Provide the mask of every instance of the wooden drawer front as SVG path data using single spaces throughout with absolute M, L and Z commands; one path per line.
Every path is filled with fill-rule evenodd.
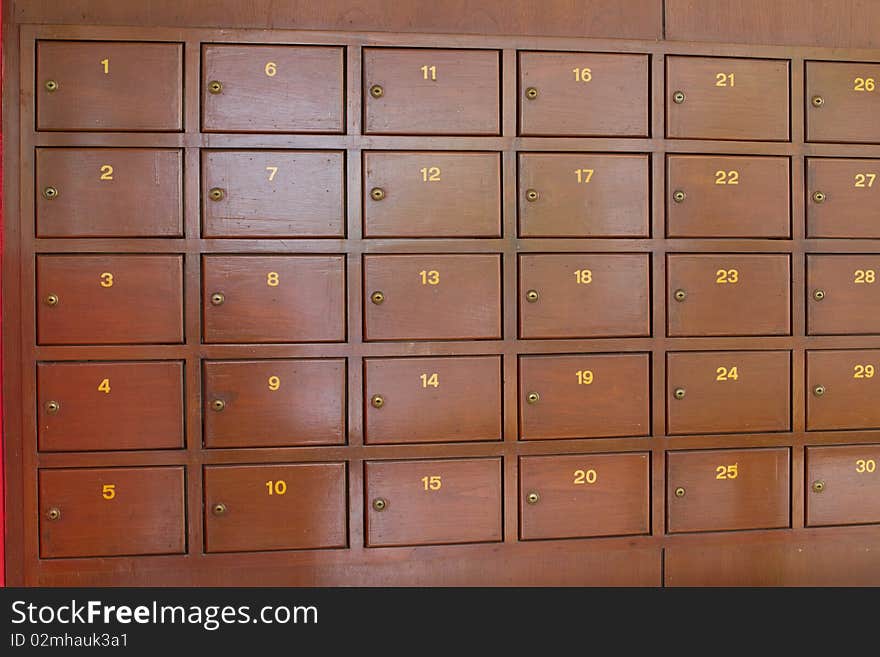
M 340 47 L 299 46 L 227 45 L 202 45 L 202 129 L 208 132 L 243 132 L 344 133 L 344 49 Z
M 39 344 L 103 344 L 179 343 L 183 341 L 183 257 L 177 255 L 39 255 L 36 259 L 37 283 L 37 331 Z
M 650 433 L 649 359 L 647 354 L 630 354 L 592 354 L 553 356 L 522 356 L 519 361 L 520 437 L 525 440 L 539 439 L 594 438 L 622 436 L 644 436 Z
M 468 458 L 460 459 L 393 461 L 369 461 L 365 463 L 367 545 L 373 547 L 390 546 L 490 542 L 502 540 L 501 458 Z
M 37 148 L 36 153 L 36 236 L 42 237 L 183 237 L 182 196 L 182 151 L 178 149 L 90 148 Z
M 806 141 L 819 141 L 865 143 L 880 143 L 880 126 L 876 120 L 880 110 L 880 64 L 841 62 L 806 62 Z
M 807 430 L 858 429 L 880 429 L 880 350 L 830 350 L 814 351 L 806 351 L 807 365 Z
M 90 468 L 78 469 L 43 469 L 39 471 L 40 558 L 88 557 L 161 554 L 178 554 L 186 552 L 185 509 L 184 495 L 185 485 L 183 466 L 165 467 Z
M 459 357 L 402 358 L 365 358 L 365 443 L 420 443 L 501 440 L 502 392 L 501 356 L 496 356 Z
M 842 525 L 880 523 L 880 472 L 877 467 L 880 462 L 880 445 L 876 444 L 821 447 L 806 447 L 806 525 L 811 526 Z
M 880 159 L 807 158 L 807 237 L 826 238 L 880 238 L 880 222 L 878 212 L 880 205 Z
M 864 255 L 807 255 L 807 324 L 808 334 L 815 335 L 880 334 L 880 313 L 876 312 L 880 304 L 880 254 Z
M 202 206 L 204 210 L 203 237 L 277 237 L 282 238 L 345 237 L 345 157 L 342 151 L 295 151 L 263 150 L 259 151 L 207 151 L 202 153 Z
M 184 425 L 183 363 L 179 361 L 157 362 L 112 362 L 38 363 L 37 368 L 39 449 L 43 451 L 105 451 L 144 449 L 178 449 L 184 447 Z
M 369 151 L 364 153 L 364 177 L 363 192 L 365 237 L 501 237 L 501 161 L 498 153 L 474 152 L 391 152 Z
M 544 539 L 647 534 L 650 530 L 650 455 L 643 452 L 620 454 L 590 454 L 563 456 L 533 456 L 520 458 L 520 534 L 522 539 Z
M 295 464 L 206 466 L 204 470 L 205 512 L 205 551 L 210 553 L 347 547 L 347 514 L 346 467 L 344 463 L 301 463 Z
M 788 448 L 683 451 L 667 453 L 667 529 L 668 533 L 764 529 L 790 527 L 790 453 Z

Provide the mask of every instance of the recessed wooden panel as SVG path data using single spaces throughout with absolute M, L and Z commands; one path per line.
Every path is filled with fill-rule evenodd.
M 871 334 L 880 333 L 880 313 L 876 312 L 880 304 L 880 255 L 807 255 L 807 330 L 810 335 Z
M 43 469 L 39 470 L 40 558 L 48 558 L 185 553 L 186 545 L 184 487 L 184 467 L 166 467 L 89 468 L 75 469 Z
M 537 254 L 521 255 L 519 259 L 519 322 L 521 338 L 576 338 L 650 336 L 650 259 L 648 254 L 584 254 Z
M 202 151 L 202 205 L 204 214 L 203 233 L 204 237 L 343 237 L 345 233 L 345 157 L 342 151 L 292 151 L 265 150 L 261 151 Z
M 205 466 L 204 474 L 205 551 L 209 553 L 327 548 L 341 548 L 347 546 L 346 479 L 345 463 L 299 463 L 291 464 L 217 466 Z
M 806 136 L 807 141 L 851 142 L 860 143 L 880 143 L 880 126 L 876 120 L 880 109 L 880 89 L 876 88 L 880 80 L 880 63 L 828 62 L 807 61 L 806 66 L 805 94 Z
M 346 284 L 344 256 L 332 255 L 289 256 L 285 255 L 263 256 L 226 256 L 212 255 L 203 257 L 203 326 L 205 342 L 323 342 L 344 341 L 346 335 L 345 304 Z
M 501 440 L 502 391 L 501 360 L 500 356 L 408 358 L 365 358 L 365 443 L 422 443 Z
M 806 447 L 806 525 L 817 526 L 880 523 L 880 471 L 876 468 L 880 461 L 880 444 Z
M 807 378 L 807 430 L 858 429 L 880 429 L 880 350 L 808 350 L 806 354 Z
M 183 322 L 182 281 L 183 257 L 178 255 L 39 255 L 36 259 L 37 287 L 37 342 L 41 344 L 107 344 L 178 343 L 183 341 Z
M 38 130 L 105 131 L 178 131 L 182 129 L 183 45 L 176 43 L 147 43 L 100 41 L 37 41 L 36 117 Z
M 650 432 L 649 355 L 638 354 L 598 354 L 535 356 L 521 356 L 519 360 L 519 404 L 520 438 L 524 440 L 629 436 L 645 436 Z
M 36 236 L 41 237 L 178 237 L 183 235 L 182 196 L 182 151 L 178 149 L 88 148 L 37 148 L 36 153 Z
M 339 47 L 210 44 L 202 46 L 202 129 L 208 132 L 265 132 L 340 133 L 344 131 L 344 49 Z
M 369 151 L 363 155 L 364 176 L 363 191 L 365 237 L 501 237 L 501 161 L 498 153 L 474 152 L 395 152 Z
M 820 238 L 880 238 L 880 215 L 877 210 L 880 205 L 880 159 L 807 158 L 807 198 L 806 203 L 808 236 Z
M 646 137 L 649 133 L 648 56 L 635 54 L 612 54 L 557 52 L 519 52 L 519 106 L 520 134 L 539 136 L 611 136 Z
M 364 281 L 364 314 L 365 336 L 367 340 L 421 340 L 496 339 L 501 337 L 501 256 L 494 254 L 429 254 L 425 255 L 368 255 L 363 258 Z
M 414 49 L 398 48 L 365 48 L 363 63 L 364 132 L 370 134 L 424 134 L 497 135 L 500 131 L 500 63 L 498 51 L 486 50 Z
M 668 433 L 675 434 L 750 433 L 772 431 L 788 431 L 791 427 L 791 353 L 787 351 L 719 351 L 715 352 L 680 352 L 667 354 L 667 411 Z
M 341 444 L 345 442 L 346 392 L 346 359 L 274 359 L 254 361 L 210 361 L 203 364 L 204 446 L 211 448 L 238 447 L 266 447 Z
M 501 458 L 469 458 L 401 461 L 369 461 L 365 463 L 366 544 L 371 547 L 388 546 L 494 542 L 502 540 Z
M 43 451 L 107 451 L 141 449 L 174 449 L 184 447 L 184 422 L 183 363 L 178 361 L 156 362 L 113 362 L 39 363 L 37 369 L 39 449 Z
M 519 231 L 520 237 L 649 237 L 649 178 L 648 155 L 638 155 L 582 153 L 520 153 L 518 185 Z
M 592 454 L 561 456 L 540 456 L 522 457 L 519 464 L 520 486 L 520 535 L 522 539 L 542 539 L 632 535 L 648 533 L 650 528 L 649 506 L 650 494 L 650 455 L 644 452 L 623 454 Z
M 791 194 L 789 157 L 779 157 L 689 155 L 669 155 L 667 159 L 667 236 L 672 237 L 709 237 L 784 238 L 790 236 L 791 220 L 790 200 Z
M 766 449 L 675 451 L 667 453 L 667 529 L 669 533 L 781 528 L 790 526 L 790 455 L 788 447 Z
M 787 254 L 752 254 L 730 253 L 726 254 L 670 254 L 667 258 L 667 327 L 669 336 L 711 336 L 786 335 L 790 333 L 790 260 Z
M 785 60 L 772 60 L 737 58 L 666 56 L 666 107 L 667 137 L 690 139 L 789 141 L 789 62 Z

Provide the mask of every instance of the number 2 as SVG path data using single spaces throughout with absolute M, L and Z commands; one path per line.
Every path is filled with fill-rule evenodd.
M 875 270 L 871 269 L 867 270 L 863 270 L 859 269 L 854 271 L 854 284 L 871 284 L 875 283 L 876 279 L 876 274 Z
M 873 378 L 875 374 L 875 366 L 868 364 L 864 365 L 860 364 L 854 365 L 854 371 L 853 378 L 858 379 Z
M 868 78 L 856 77 L 854 80 L 854 84 L 853 91 L 869 92 L 873 92 L 876 87 L 874 78 Z
M 725 270 L 721 269 L 716 271 L 716 284 L 734 284 L 738 283 L 738 270 L 734 269 Z
M 877 174 L 875 173 L 857 173 L 854 178 L 854 187 L 859 188 L 869 188 L 873 187 Z
M 737 478 L 738 474 L 738 463 L 728 465 L 720 465 L 716 467 L 716 480 L 733 479 Z
M 716 79 L 715 86 L 720 87 L 731 87 L 735 86 L 735 80 L 734 73 L 716 73 Z
M 108 164 L 105 164 L 100 167 L 100 180 L 113 180 L 113 174 L 114 170 L 112 166 Z
M 738 380 L 738 371 L 737 366 L 733 366 L 729 368 L 721 366 L 716 369 L 716 381 Z
M 577 485 L 592 484 L 596 483 L 597 479 L 597 473 L 595 469 L 581 470 L 579 469 L 574 472 L 574 478 L 573 483 Z
M 726 171 L 722 170 L 715 171 L 715 185 L 738 185 L 739 181 L 739 172 L 735 170 Z

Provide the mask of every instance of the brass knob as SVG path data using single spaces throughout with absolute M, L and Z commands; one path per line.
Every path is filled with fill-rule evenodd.
M 679 400 L 683 399 L 686 395 L 686 390 L 683 388 L 676 388 L 674 391 L 673 396 L 674 394 L 675 399 Z
M 816 95 L 812 97 L 811 102 L 814 107 L 821 107 L 824 103 L 825 102 L 823 97 L 818 95 Z
M 46 305 L 51 306 L 57 306 L 60 300 L 58 296 L 54 294 L 49 294 L 45 299 Z
M 674 296 L 675 300 L 681 302 L 685 300 L 687 296 L 687 295 L 686 291 L 682 289 L 679 289 L 674 292 Z
M 530 404 L 535 404 L 539 401 L 540 397 L 538 393 L 536 392 L 530 392 L 527 396 L 527 402 Z
M 674 492 L 675 497 L 679 498 L 684 497 L 686 490 L 682 487 L 677 487 Z
M 47 186 L 42 190 L 42 194 L 47 200 L 51 200 L 58 197 L 59 193 L 57 189 L 53 186 Z
M 222 82 L 215 80 L 209 83 L 208 87 L 210 94 L 220 94 L 222 91 Z
M 534 491 L 528 493 L 526 500 L 528 504 L 533 505 L 539 501 L 540 497 L 538 493 Z
M 677 104 L 681 104 L 685 101 L 686 97 L 685 93 L 679 90 L 674 92 L 672 98 L 673 98 L 673 102 Z
M 813 292 L 813 298 L 817 301 L 822 301 L 825 297 L 825 291 L 820 289 L 818 289 Z
M 59 84 L 54 80 L 48 80 L 44 83 L 45 89 L 49 92 L 54 92 L 59 88 Z
M 380 512 L 387 508 L 387 501 L 382 498 L 375 498 L 372 502 L 372 506 L 375 511 Z
M 528 302 L 533 303 L 537 301 L 539 297 L 539 293 L 535 290 L 528 290 L 526 294 L 526 298 Z
M 373 304 L 379 305 L 383 303 L 385 299 L 384 293 L 380 291 L 376 291 L 371 294 L 370 298 Z
M 817 480 L 812 483 L 811 487 L 813 492 L 820 493 L 824 491 L 825 487 L 825 482 L 821 480 Z
M 375 201 L 380 201 L 384 199 L 386 195 L 385 191 L 382 188 L 376 187 L 371 189 L 370 193 L 370 197 Z
M 210 189 L 209 194 L 209 198 L 213 201 L 220 201 L 224 199 L 225 193 L 224 189 L 215 187 L 215 188 Z
M 813 394 L 818 397 L 820 397 L 824 395 L 826 391 L 825 387 L 821 385 L 816 385 L 813 390 Z
M 537 98 L 538 96 L 538 90 L 534 87 L 528 87 L 526 90 L 525 94 L 528 99 L 533 100 Z
M 525 195 L 527 201 L 532 202 L 536 201 L 540 197 L 537 191 L 533 189 L 528 189 Z
M 686 193 L 681 190 L 676 190 L 673 194 L 673 199 L 676 203 L 680 203 L 684 201 L 686 197 Z
M 380 85 L 377 84 L 370 87 L 370 94 L 372 97 L 377 99 L 382 97 L 384 94 L 384 88 Z
M 61 515 L 60 509 L 56 507 L 52 507 L 47 511 L 46 516 L 48 520 L 54 521 L 60 519 Z
M 385 402 L 384 398 L 380 395 L 376 394 L 371 397 L 371 404 L 374 408 L 379 409 L 383 407 Z
M 219 412 L 223 411 L 226 405 L 224 401 L 220 399 L 214 399 L 211 403 L 211 407 L 213 411 Z
M 219 516 L 223 515 L 227 512 L 227 508 L 225 504 L 221 503 L 217 503 L 212 506 L 212 511 L 215 516 Z
M 214 293 L 211 297 L 211 304 L 217 306 L 222 305 L 225 301 L 225 295 L 221 293 Z
M 52 414 L 56 414 L 60 410 L 61 406 L 59 402 L 53 400 L 45 403 L 45 409 L 47 413 Z

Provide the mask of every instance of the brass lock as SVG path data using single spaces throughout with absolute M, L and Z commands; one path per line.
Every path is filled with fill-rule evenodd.
M 685 290 L 679 289 L 674 292 L 674 296 L 675 300 L 681 302 L 685 300 L 687 296 L 687 294 Z
M 380 395 L 376 395 L 372 396 L 371 400 L 371 404 L 374 408 L 379 409 L 383 407 L 385 402 L 384 398 Z
M 375 498 L 372 502 L 372 506 L 375 511 L 380 512 L 387 508 L 387 501 L 382 498 Z
M 818 289 L 813 292 L 813 298 L 817 301 L 821 301 L 825 298 L 826 294 L 825 294 L 824 290 Z
M 821 385 L 816 385 L 813 390 L 813 394 L 818 397 L 819 397 L 823 396 L 826 392 L 826 388 L 825 387 Z
M 812 490 L 816 493 L 820 493 L 824 491 L 825 487 L 825 482 L 821 480 L 818 480 L 813 482 L 811 486 Z
M 533 100 L 537 98 L 538 96 L 538 90 L 534 87 L 528 87 L 526 90 L 525 94 L 528 99 Z
M 224 199 L 225 195 L 225 191 L 221 188 L 216 187 L 209 190 L 209 198 L 213 201 L 220 201 Z
M 376 187 L 371 189 L 370 194 L 371 199 L 375 201 L 380 201 L 384 199 L 386 195 L 385 191 L 382 188 Z
M 58 296 L 54 294 L 49 294 L 45 299 L 46 305 L 51 306 L 57 306 L 60 300 Z
M 220 412 L 225 409 L 225 402 L 220 399 L 214 399 L 211 403 L 211 407 L 213 411 Z
M 46 403 L 45 406 L 46 412 L 50 414 L 55 414 L 59 411 L 61 406 L 59 402 L 53 400 Z
M 211 297 L 211 304 L 217 306 L 222 305 L 225 301 L 225 295 L 221 293 L 214 293 Z
M 685 191 L 680 190 L 676 190 L 673 194 L 673 199 L 676 203 L 680 203 L 684 201 L 686 197 Z
M 222 82 L 215 80 L 209 83 L 208 87 L 210 94 L 220 94 L 222 91 Z
M 525 195 L 527 201 L 532 202 L 536 201 L 540 197 L 537 191 L 533 189 L 528 189 Z
M 213 505 L 212 511 L 215 516 L 219 516 L 223 515 L 227 512 L 227 508 L 225 504 L 221 503 L 217 503 Z
M 682 487 L 677 487 L 674 492 L 675 497 L 681 498 L 684 497 L 686 490 Z
M 818 95 L 816 95 L 812 97 L 811 102 L 813 106 L 817 108 L 821 107 L 824 103 L 825 102 L 823 97 Z
M 675 399 L 679 400 L 683 399 L 686 395 L 686 390 L 683 388 L 676 388 L 673 393 L 675 398 Z
M 54 92 L 59 88 L 59 84 L 54 80 L 47 80 L 44 85 L 46 90 L 49 92 Z
M 61 515 L 60 509 L 56 507 L 52 507 L 47 511 L 46 516 L 48 520 L 54 521 L 60 519 Z
M 371 294 L 370 298 L 373 304 L 379 305 L 384 302 L 385 298 L 384 293 L 380 291 L 376 291 Z
M 685 101 L 686 97 L 685 93 L 679 90 L 673 93 L 673 102 L 677 104 L 681 104 Z
M 823 203 L 827 198 L 825 193 L 820 191 L 813 192 L 812 198 L 815 203 Z
M 538 393 L 536 392 L 530 392 L 527 396 L 527 402 L 530 404 L 535 404 L 539 401 L 540 397 Z
M 535 290 L 528 290 L 526 294 L 526 298 L 528 302 L 533 303 L 537 301 L 539 297 L 539 293 Z
M 382 97 L 384 94 L 384 90 L 381 85 L 375 84 L 370 87 L 370 94 L 372 97 L 377 99 Z
M 526 500 L 528 504 L 534 505 L 539 501 L 540 497 L 538 493 L 534 491 L 528 493 Z
M 50 186 L 46 186 L 42 191 L 42 196 L 48 200 L 51 200 L 58 197 L 59 193 L 56 187 Z

